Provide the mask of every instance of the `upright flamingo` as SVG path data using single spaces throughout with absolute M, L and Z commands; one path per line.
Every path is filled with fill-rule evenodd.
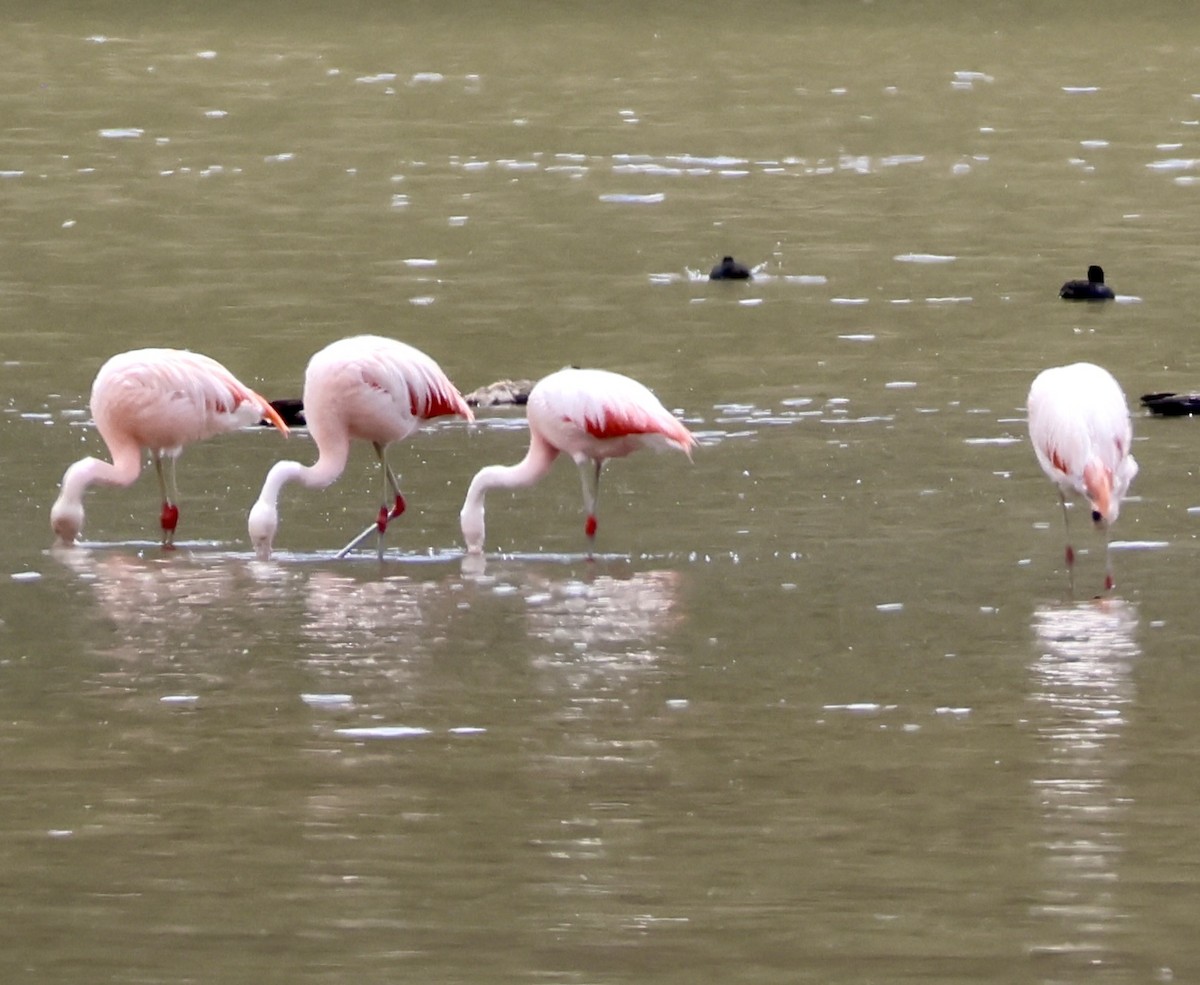
M 318 448 L 318 460 L 310 467 L 294 461 L 280 461 L 269 470 L 258 499 L 249 513 L 248 532 L 259 559 L 269 559 L 278 525 L 277 500 L 281 489 L 293 480 L 309 488 L 322 489 L 333 483 L 345 469 L 352 439 L 371 441 L 383 472 L 384 499 L 375 522 L 341 551 L 342 556 L 376 530 L 380 555 L 388 522 L 406 509 L 397 478 L 386 460 L 386 445 L 407 438 L 424 423 L 439 416 L 458 415 L 471 422 L 474 416 L 458 391 L 432 358 L 412 346 L 387 338 L 365 335 L 335 341 L 311 357 L 307 368 L 302 400 L 308 428 Z
M 1034 380 L 1028 395 L 1028 425 L 1035 454 L 1045 474 L 1058 485 L 1067 532 L 1066 563 L 1070 572 L 1074 563 L 1074 551 L 1070 544 L 1067 498 L 1070 494 L 1085 498 L 1090 505 L 1093 523 L 1105 532 L 1106 560 L 1105 590 L 1110 590 L 1114 584 L 1108 549 L 1108 533 L 1111 524 L 1117 519 L 1123 498 L 1139 468 L 1131 453 L 1132 429 L 1126 399 L 1117 381 L 1104 369 L 1093 364 L 1082 362 L 1043 370 Z
M 597 528 L 596 508 L 600 473 L 605 460 L 625 456 L 641 448 L 675 448 L 689 456 L 697 440 L 642 384 L 626 376 L 602 370 L 566 368 L 541 379 L 533 388 L 526 403 L 531 445 L 524 459 L 514 466 L 488 466 L 479 471 L 471 482 L 460 516 L 463 536 L 470 554 L 481 554 L 485 537 L 485 495 L 492 488 L 517 488 L 533 485 L 547 473 L 560 452 L 569 455 L 580 468 L 585 514 L 585 532 L 591 548 Z
M 80 536 L 84 522 L 83 495 L 92 483 L 128 486 L 139 476 L 142 465 L 141 449 L 148 449 L 155 466 L 163 501 L 160 519 L 164 546 L 172 546 L 179 515 L 174 464 L 184 445 L 266 419 L 286 434 L 288 429 L 267 400 L 240 382 L 228 369 L 209 357 L 185 350 L 149 348 L 114 355 L 102 366 L 93 383 L 89 405 L 95 422 L 112 458 L 112 463 L 90 457 L 77 461 L 66 470 L 59 495 L 51 510 L 51 524 L 59 545 L 72 545 Z M 162 459 L 167 458 L 166 476 Z

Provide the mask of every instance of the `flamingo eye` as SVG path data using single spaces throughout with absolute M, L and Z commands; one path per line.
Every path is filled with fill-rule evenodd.
M 1094 523 L 1100 523 L 1102 520 L 1102 514 L 1097 510 L 1093 510 L 1091 515 Z

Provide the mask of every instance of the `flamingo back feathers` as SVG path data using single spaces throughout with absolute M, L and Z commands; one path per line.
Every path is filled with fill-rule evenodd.
M 288 429 L 263 397 L 240 382 L 228 369 L 209 357 L 185 350 L 149 348 L 116 354 L 102 366 L 94 382 L 91 397 L 91 411 L 104 440 L 120 435 L 137 442 L 141 447 L 175 453 L 186 444 L 256 422 L 265 417 L 286 433 Z
M 618 457 L 644 446 L 674 448 L 689 455 L 697 441 L 690 431 L 662 405 L 652 392 L 639 382 L 623 375 L 599 369 L 565 369 L 539 380 L 530 395 L 528 407 L 531 421 L 539 423 L 546 432 L 545 436 L 555 447 L 574 455 L 582 454 L 595 458 Z
M 331 343 L 311 358 L 306 375 L 304 402 L 309 430 L 331 430 L 333 421 L 341 421 L 350 437 L 385 444 L 408 437 L 425 420 L 447 415 L 459 415 L 470 421 L 475 418 L 457 389 L 434 360 L 416 348 L 386 337 L 364 335 L 346 338 Z
M 1031 440 L 1042 470 L 1066 492 L 1085 497 L 1108 523 L 1117 518 L 1121 501 L 1139 468 L 1131 453 L 1132 430 L 1127 403 L 1118 383 L 1106 370 L 1086 362 L 1044 370 L 1032 383 L 1028 400 L 1028 421 Z

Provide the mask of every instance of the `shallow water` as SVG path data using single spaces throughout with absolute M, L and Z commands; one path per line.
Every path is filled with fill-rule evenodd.
M 0 862 L 7 873 L 0 967 L 8 981 L 571 982 L 1185 981 L 1198 973 L 1193 709 L 1200 692 L 1190 573 L 1199 565 L 1193 424 L 1134 416 L 1139 475 L 1113 534 L 1117 592 L 1099 601 L 1104 545 L 1075 511 L 1076 592 L 1068 590 L 1058 498 L 1028 448 L 1022 405 L 1040 368 L 1085 357 L 1110 367 L 1129 393 L 1196 387 L 1190 304 L 1200 137 L 1195 51 L 1169 7 L 966 8 L 932 3 L 758 5 L 730 24 L 687 8 L 461 6 L 440 14 L 357 5 L 335 14 L 264 5 L 250 24 L 235 9 L 22 10 L 0 42 L 6 128 L 0 148 L 0 360 L 9 534 L 0 550 Z M 220 359 L 269 397 L 297 396 L 308 356 L 331 339 L 363 331 L 387 333 L 429 351 L 462 389 L 585 363 L 636 375 L 684 419 L 701 441 L 694 457 L 637 455 L 605 470 L 596 558 L 587 560 L 577 477 L 563 462 L 535 489 L 489 496 L 487 561 L 464 559 L 456 517 L 469 479 L 483 463 L 518 461 L 527 441 L 521 410 L 483 409 L 475 426 L 442 421 L 391 452 L 409 503 L 380 562 L 371 543 L 344 562 L 333 557 L 374 516 L 379 480 L 366 447 L 328 491 L 287 490 L 273 562 L 252 559 L 245 516 L 272 461 L 316 456 L 308 437 L 252 429 L 189 448 L 180 460 L 180 549 L 158 549 L 155 480 L 89 493 L 85 550 L 49 551 L 48 509 L 67 463 L 102 450 L 86 411 L 91 377 L 110 353 L 147 344 L 189 346 Z M 1058 302 L 1058 285 L 1101 262 L 1120 301 L 1098 306 Z M 756 268 L 753 282 L 708 283 L 704 272 L 726 252 Z M 1080 17 L 1104 24 L 1080 41 Z

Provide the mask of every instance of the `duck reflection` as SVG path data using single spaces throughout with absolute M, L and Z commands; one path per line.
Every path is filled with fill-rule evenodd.
M 1052 940 L 1033 946 L 1036 954 L 1058 958 L 1067 967 L 1089 968 L 1111 951 L 1124 919 L 1115 896 L 1127 801 L 1116 778 L 1125 764 L 1121 738 L 1126 722 L 1125 711 L 1134 699 L 1133 665 L 1140 652 L 1135 637 L 1139 621 L 1135 606 L 1118 598 L 1037 609 L 1031 622 L 1042 652 L 1030 667 L 1032 699 L 1043 768 L 1034 783 L 1045 833 L 1045 889 L 1035 911 Z

